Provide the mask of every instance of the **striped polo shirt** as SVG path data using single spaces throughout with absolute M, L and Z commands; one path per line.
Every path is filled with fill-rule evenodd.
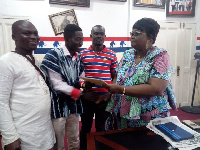
M 104 48 L 101 52 L 97 52 L 97 54 L 93 49 L 92 51 L 92 46 L 91 46 L 87 49 L 81 51 L 82 60 L 85 68 L 85 77 L 90 78 L 99 79 L 104 80 L 106 83 L 111 84 L 112 83 L 111 72 L 115 72 L 115 71 L 117 64 L 117 59 L 116 54 L 114 51 L 107 49 L 105 45 L 104 44 Z M 109 91 L 101 86 L 97 86 L 97 85 L 92 88 L 92 89 L 96 91 L 100 94 L 105 94 Z

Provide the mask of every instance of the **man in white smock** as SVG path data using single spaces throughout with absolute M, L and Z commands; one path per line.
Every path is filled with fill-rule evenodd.
M 40 70 L 38 70 L 39 63 L 31 53 L 36 49 L 40 38 L 39 37 L 38 32 L 34 25 L 30 21 L 20 20 L 13 23 L 12 28 L 12 38 L 15 42 L 16 47 L 14 51 L 6 54 L 0 57 L 0 125 L 0 129 L 2 136 L 2 144 L 5 150 L 48 150 L 52 148 L 55 142 L 55 135 L 52 124 L 50 116 L 50 110 L 51 104 L 49 91 L 48 87 L 45 82 L 44 76 Z

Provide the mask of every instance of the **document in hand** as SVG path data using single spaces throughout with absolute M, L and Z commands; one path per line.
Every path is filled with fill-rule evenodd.
M 87 81 L 96 85 L 102 86 L 106 87 L 107 85 L 108 84 L 104 81 L 99 79 L 88 78 L 84 77 L 79 77 L 85 81 Z
M 154 126 L 158 129 L 174 141 L 178 142 L 179 141 L 188 139 L 193 138 L 194 138 L 194 135 L 190 133 L 178 126 L 171 122 L 170 122 L 163 124 L 156 125 Z

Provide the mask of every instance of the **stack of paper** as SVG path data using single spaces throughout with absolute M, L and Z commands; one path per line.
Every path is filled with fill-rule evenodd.
M 182 122 L 188 126 L 193 129 L 200 129 L 200 119 L 196 119 L 198 120 L 183 120 Z
M 170 116 L 172 117 L 161 118 L 157 118 L 153 120 L 151 120 L 147 127 L 155 133 L 161 136 L 168 142 L 172 145 L 173 148 L 178 148 L 180 150 L 190 150 L 194 149 L 198 147 L 200 147 L 200 133 L 197 132 L 188 127 L 180 122 L 177 116 Z M 157 125 L 169 123 L 171 122 L 176 125 L 193 135 L 194 135 L 194 138 L 178 141 L 174 141 L 165 134 L 155 127 Z

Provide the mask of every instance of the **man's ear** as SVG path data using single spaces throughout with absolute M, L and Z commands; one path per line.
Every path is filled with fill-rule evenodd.
M 66 37 L 65 40 L 65 42 L 69 42 L 69 37 Z
M 12 35 L 12 39 L 15 41 L 16 41 L 16 37 L 13 33 Z
M 65 46 L 68 47 L 69 41 L 69 39 L 71 38 L 67 37 L 65 39 Z
M 92 39 L 92 34 L 90 34 L 90 38 Z

